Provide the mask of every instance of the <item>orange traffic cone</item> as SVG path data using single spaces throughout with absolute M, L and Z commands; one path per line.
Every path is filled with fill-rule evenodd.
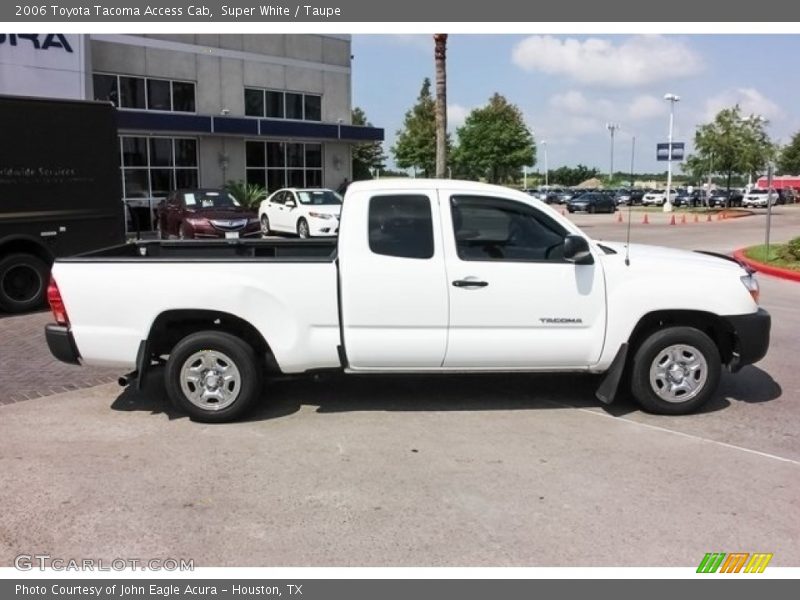
M 645 213 L 642 222 L 642 224 L 649 224 L 649 220 L 648 215 L 649 214 Z
M 674 213 L 671 217 L 670 223 L 668 224 L 672 225 L 676 225 L 676 221 Z
M 698 223 L 699 221 L 699 217 L 695 212 L 694 219 L 694 223 Z
M 686 224 L 687 222 L 686 216 L 684 213 L 681 218 L 681 224 Z
M 712 222 L 712 217 L 711 213 L 708 213 L 707 216 L 707 222 Z
M 723 216 L 722 217 L 722 212 L 721 212 L 717 214 L 717 220 L 722 220 Z
M 561 211 L 562 216 L 566 216 L 566 212 L 564 208 L 562 208 Z
M 621 223 L 623 223 L 622 211 L 618 211 L 618 214 L 616 222 Z

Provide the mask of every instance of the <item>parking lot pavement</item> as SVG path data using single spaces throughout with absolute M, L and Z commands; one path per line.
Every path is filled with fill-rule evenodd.
M 197 424 L 171 413 L 156 385 L 140 396 L 104 386 L 2 407 L 0 463 L 5 483 L 0 489 L 0 564 L 8 565 L 18 553 L 38 552 L 67 557 L 192 557 L 198 566 L 361 565 L 565 565 L 692 566 L 711 550 L 774 552 L 773 566 L 800 563 L 800 522 L 797 517 L 799 463 L 587 411 L 595 377 L 520 376 L 393 377 L 378 385 L 374 377 L 286 380 L 272 385 L 271 401 L 248 421 L 220 426 Z
M 52 321 L 51 312 L 43 312 L 21 315 L 0 315 L 0 365 L 0 404 L 7 404 L 101 384 L 116 380 L 121 373 L 116 370 L 93 368 L 84 368 L 59 362 L 50 353 L 44 337 L 44 326 Z

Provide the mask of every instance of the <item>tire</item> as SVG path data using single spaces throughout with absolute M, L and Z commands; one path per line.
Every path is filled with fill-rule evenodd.
M 268 236 L 271 232 L 270 227 L 269 220 L 268 216 L 265 214 L 261 216 L 261 228 L 263 236 Z
M 587 213 L 589 214 L 593 214 L 595 213 L 595 209 L 594 205 L 589 205 L 587 208 Z
M 0 308 L 11 313 L 19 313 L 33 310 L 43 307 L 49 278 L 49 267 L 46 262 L 34 255 L 25 253 L 15 253 L 0 259 Z
M 299 237 L 303 239 L 307 239 L 310 237 L 310 233 L 307 221 L 302 217 L 298 222 L 297 227 L 297 233 Z
M 644 410 L 658 414 L 675 415 L 691 413 L 706 403 L 717 389 L 721 372 L 721 362 L 718 348 L 706 334 L 695 328 L 683 326 L 674 326 L 653 333 L 641 344 L 634 355 L 631 373 L 631 389 L 633 396 Z M 698 365 L 696 369 L 689 368 L 693 364 Z
M 250 345 L 234 335 L 217 331 L 201 331 L 184 337 L 173 349 L 165 367 L 165 386 L 169 397 L 176 408 L 187 413 L 192 420 L 210 423 L 228 422 L 238 418 L 259 398 L 262 387 L 262 375 L 255 353 Z M 226 382 L 225 377 L 232 377 Z

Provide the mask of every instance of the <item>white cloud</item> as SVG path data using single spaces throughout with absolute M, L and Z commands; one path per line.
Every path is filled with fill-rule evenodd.
M 456 128 L 461 127 L 464 123 L 466 118 L 473 109 L 457 104 L 448 104 L 447 109 L 447 113 L 448 129 L 454 132 Z
M 591 38 L 582 41 L 574 38 L 534 35 L 525 39 L 514 47 L 512 57 L 513 63 L 525 70 L 565 76 L 585 84 L 601 85 L 613 87 L 631 87 L 693 75 L 702 70 L 702 60 L 696 52 L 679 39 L 654 35 L 640 36 L 624 39 L 618 43 L 603 39 Z
M 712 120 L 720 110 L 732 107 L 737 104 L 741 107 L 743 115 L 759 115 L 771 120 L 784 116 L 784 111 L 773 101 L 754 88 L 737 88 L 739 89 L 726 90 L 708 99 L 705 104 L 704 118 L 707 122 Z
M 667 103 L 662 99 L 651 95 L 639 95 L 632 100 L 627 108 L 627 112 L 631 119 L 637 121 L 651 119 L 666 114 L 668 111 Z

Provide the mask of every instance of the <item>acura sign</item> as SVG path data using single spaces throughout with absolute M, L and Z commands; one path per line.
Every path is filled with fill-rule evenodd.
M 48 34 L 0 34 L 0 94 L 49 97 L 57 98 L 87 99 L 90 79 L 87 75 L 88 53 L 88 35 L 50 33 Z

